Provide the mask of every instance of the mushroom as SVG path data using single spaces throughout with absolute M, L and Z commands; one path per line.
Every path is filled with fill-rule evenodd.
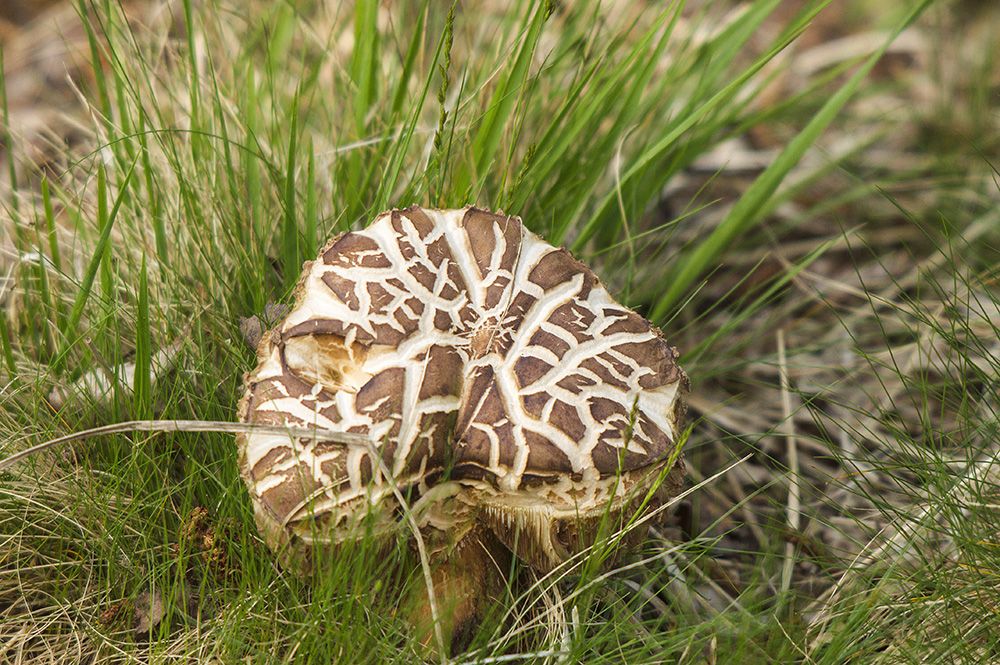
M 343 233 L 329 241 L 315 261 L 306 263 L 289 314 L 259 342 L 257 369 L 247 374 L 238 416 L 243 422 L 340 432 L 364 437 L 368 444 L 259 432 L 239 436 L 241 474 L 249 488 L 257 523 L 267 541 L 287 562 L 311 571 L 332 548 L 370 529 L 387 537 L 397 525 L 404 497 L 433 565 L 433 593 L 452 607 L 453 645 L 476 623 L 484 591 L 501 579 L 511 553 L 538 571 L 547 572 L 641 514 L 651 514 L 679 493 L 684 470 L 678 449 L 689 381 L 660 332 L 641 316 L 617 303 L 590 269 L 525 229 L 518 218 L 474 208 L 437 210 L 414 207 L 380 214 L 365 231 Z

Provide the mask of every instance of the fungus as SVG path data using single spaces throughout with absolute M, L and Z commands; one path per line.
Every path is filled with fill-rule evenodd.
M 660 332 L 641 316 L 617 303 L 590 269 L 525 229 L 518 218 L 477 209 L 435 210 L 414 207 L 382 213 L 365 231 L 344 233 L 329 241 L 316 260 L 305 264 L 291 311 L 258 345 L 259 364 L 247 377 L 238 415 L 243 422 L 333 431 L 366 437 L 367 445 L 255 432 L 239 436 L 241 474 L 249 488 L 258 525 L 272 549 L 310 571 L 331 548 L 358 537 L 360 521 L 387 537 L 398 522 L 403 496 L 434 568 L 433 592 L 453 607 L 454 640 L 476 623 L 484 590 L 502 573 L 511 553 L 538 571 L 547 572 L 633 518 L 656 510 L 679 493 L 684 468 L 677 451 L 689 381 Z

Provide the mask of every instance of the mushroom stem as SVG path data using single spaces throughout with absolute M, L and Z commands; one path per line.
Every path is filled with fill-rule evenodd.
M 436 653 L 434 619 L 431 610 L 431 592 L 436 599 L 439 616 L 438 621 L 445 644 L 451 654 L 460 653 L 468 648 L 483 617 L 489 602 L 501 597 L 511 568 L 511 554 L 488 529 L 482 529 L 477 533 L 468 535 L 459 542 L 450 556 L 434 568 L 432 575 L 432 590 L 422 586 L 415 593 L 416 597 L 409 618 L 428 656 L 441 655 Z

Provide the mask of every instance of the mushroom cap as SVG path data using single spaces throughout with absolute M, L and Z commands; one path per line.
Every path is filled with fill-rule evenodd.
M 290 313 L 259 342 L 257 369 L 247 374 L 238 414 L 242 422 L 339 431 L 367 436 L 370 446 L 255 431 L 238 437 L 241 474 L 249 488 L 259 526 L 273 549 L 308 558 L 315 543 L 337 544 L 357 538 L 362 520 L 380 534 L 392 530 L 401 513 L 392 488 L 401 489 L 432 552 L 444 554 L 476 529 L 491 529 L 502 543 L 540 571 L 549 570 L 595 540 L 600 529 L 653 509 L 678 493 L 684 471 L 677 450 L 689 381 L 659 331 L 641 316 L 617 303 L 590 269 L 525 229 L 518 218 L 474 208 L 437 210 L 414 207 L 382 213 L 364 231 L 343 233 L 329 241 L 316 260 L 305 264 Z

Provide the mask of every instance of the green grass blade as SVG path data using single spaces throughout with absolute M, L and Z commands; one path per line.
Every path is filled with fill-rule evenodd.
M 146 258 L 143 253 L 140 271 L 137 298 L 135 364 L 133 382 L 133 393 L 132 418 L 136 420 L 152 419 L 151 360 L 152 355 L 150 338 L 149 299 Z
M 7 316 L 6 312 L 0 312 L 0 349 L 2 349 L 3 358 L 8 370 L 9 376 L 14 379 L 18 376 L 18 372 L 11 345 L 10 340 Z
M 109 125 L 113 122 L 112 105 L 103 68 L 99 66 L 94 66 L 94 80 L 97 85 L 98 95 L 101 106 L 101 112 Z M 101 63 L 104 59 L 97 36 L 91 21 L 85 19 L 82 23 L 86 33 L 90 53 L 91 63 Z M 77 10 L 81 16 L 87 17 L 89 13 L 86 0 L 79 0 Z
M 242 227 L 246 234 L 243 239 L 244 246 L 261 243 L 263 238 L 262 185 L 260 170 L 260 158 L 258 138 L 261 134 L 260 97 L 252 67 L 248 62 L 245 80 L 244 97 L 240 106 L 245 109 L 243 120 L 249 143 L 256 144 L 256 150 L 245 150 L 241 152 L 243 176 L 245 180 L 245 194 L 244 205 L 247 222 Z
M 111 211 L 102 218 L 99 214 L 100 234 L 76 297 L 64 332 L 69 340 L 78 325 L 105 253 L 108 247 L 112 229 L 119 210 L 128 193 L 127 185 L 131 179 L 135 166 L 133 162 L 121 183 Z M 100 164 L 98 172 L 98 187 L 99 191 L 106 189 L 104 167 Z
M 589 171 L 581 175 L 587 182 L 574 187 L 582 193 L 570 207 L 577 210 L 580 206 L 579 201 L 589 198 L 593 185 L 605 170 L 597 165 L 603 162 L 601 150 L 613 149 L 618 137 L 616 133 L 628 126 L 621 116 L 633 117 L 634 112 L 618 102 L 622 93 L 622 81 L 635 81 L 635 72 L 651 67 L 657 58 L 648 51 L 655 40 L 660 46 L 668 43 L 685 5 L 679 1 L 673 9 L 663 13 L 637 43 L 615 71 L 604 71 L 607 54 L 584 54 L 585 60 L 594 60 L 581 71 L 564 96 L 564 102 L 546 126 L 544 134 L 535 143 L 534 162 L 525 176 L 527 181 L 544 182 L 553 174 L 559 175 L 554 189 L 562 192 L 568 179 L 560 171 L 561 166 L 576 161 L 582 146 L 587 146 Z M 596 127 L 609 117 L 616 118 L 615 129 L 607 132 L 609 139 L 599 149 L 593 143 Z M 511 210 L 522 210 L 532 192 L 529 188 L 514 192 L 508 205 Z M 548 236 L 553 242 L 560 243 L 565 230 L 553 228 Z M 569 222 L 574 218 L 572 214 L 560 215 Z M 549 203 L 542 201 L 541 208 L 546 209 Z
M 170 260 L 167 237 L 166 226 L 159 193 L 154 186 L 153 176 L 154 170 L 150 160 L 148 140 L 146 129 L 146 114 L 140 109 L 138 116 L 138 139 L 140 143 L 140 151 L 146 190 L 146 194 L 152 219 L 155 238 L 155 244 L 158 262 L 165 266 L 169 266 Z
M 199 71 L 196 53 L 195 36 L 198 32 L 194 22 L 192 4 L 192 0 L 183 0 L 183 8 L 185 31 L 187 38 L 187 64 L 189 72 L 188 90 L 191 116 L 190 121 L 192 132 L 190 137 L 192 157 L 196 160 L 200 158 L 202 139 L 198 130 L 203 126 L 199 116 L 201 107 L 199 91 Z
M 601 95 L 602 100 L 613 105 L 614 111 L 608 110 L 603 114 L 615 117 L 605 139 L 593 145 L 595 155 L 604 155 L 610 160 L 625 136 L 635 124 L 638 113 L 643 107 L 642 100 L 662 58 L 683 6 L 679 5 L 674 11 L 664 13 L 651 27 L 634 48 L 630 58 L 623 66 L 624 70 L 608 77 Z M 580 183 L 572 189 L 576 194 L 569 204 L 567 213 L 562 215 L 557 226 L 551 231 L 554 242 L 561 243 L 571 223 L 578 218 L 584 208 L 590 201 L 599 181 L 606 173 L 603 159 L 598 159 L 580 174 Z M 577 124 L 577 132 L 582 139 L 592 126 L 592 119 L 588 118 L 586 124 Z M 615 230 L 613 224 L 606 224 L 601 231 L 605 236 Z M 622 90 L 621 79 L 632 82 L 627 90 Z M 567 174 L 562 174 L 560 179 L 565 181 Z M 594 114 L 599 122 L 605 120 Z
M 19 201 L 17 194 L 17 177 L 11 132 L 5 129 L 11 127 L 9 114 L 3 43 L 0 41 L 0 109 L 3 125 L 4 155 L 8 170 L 10 185 L 13 194 L 10 198 L 10 203 L 15 219 L 18 217 Z
M 41 341 L 45 357 L 51 355 L 51 350 L 49 322 L 59 319 L 49 276 L 49 268 L 45 253 L 45 242 L 43 238 L 43 226 L 40 222 L 35 224 L 36 248 L 38 257 L 37 270 L 37 288 L 42 304 L 44 314 L 31 322 L 35 334 Z
M 380 43 L 377 21 L 379 3 L 374 0 L 359 0 L 355 5 L 355 45 L 352 63 L 351 74 L 356 90 L 353 101 L 355 127 L 360 137 L 365 133 L 366 119 L 369 110 L 375 102 L 377 92 L 376 75 L 381 61 L 377 55 Z
M 700 275 L 705 273 L 729 244 L 755 221 L 758 211 L 774 193 L 785 177 L 847 102 L 899 33 L 906 27 L 929 5 L 932 0 L 922 0 L 874 54 L 868 57 L 859 69 L 821 108 L 807 125 L 786 147 L 737 202 L 726 217 L 707 239 L 700 242 L 688 255 L 681 258 L 665 283 L 669 286 L 652 311 L 650 318 L 656 320 L 663 317 Z
M 825 255 L 840 241 L 839 237 L 822 243 L 774 278 L 761 294 L 733 309 L 735 314 L 726 320 L 724 325 L 720 327 L 711 335 L 700 339 L 696 345 L 684 351 L 684 361 L 696 366 L 708 364 L 701 357 L 723 345 L 736 356 L 740 348 L 733 345 L 732 340 L 738 338 L 738 331 L 751 317 L 760 312 L 777 297 L 804 271 L 814 262 Z M 708 373 L 700 375 L 703 381 L 712 376 Z M 708 316 L 711 307 L 698 318 Z M 696 327 L 698 319 L 687 324 Z
M 732 99 L 740 89 L 794 39 L 795 33 L 790 33 L 780 40 L 764 55 L 707 100 L 679 114 L 680 120 L 638 157 L 620 179 L 618 187 L 625 191 L 644 177 L 656 163 L 674 149 L 682 136 L 710 116 L 728 100 Z M 599 231 L 607 228 L 609 224 L 620 225 L 612 220 L 619 205 L 620 191 L 614 190 L 607 193 L 602 200 L 596 213 L 585 223 L 572 247 L 572 251 L 580 252 L 591 238 Z M 744 21 L 749 24 L 762 22 L 768 15 L 759 8 L 771 9 L 771 3 L 755 6 L 755 10 L 750 17 L 744 17 Z
M 322 240 L 318 234 L 317 187 L 315 169 L 315 150 L 311 138 L 307 149 L 308 161 L 307 159 L 305 202 L 304 209 L 304 236 L 307 246 L 305 250 L 310 259 L 318 249 L 318 245 Z
M 106 317 L 110 320 L 113 316 L 115 311 L 116 290 L 115 289 L 115 271 L 112 262 L 112 246 L 109 242 L 104 248 L 100 262 L 100 267 L 101 289 L 102 297 L 100 301 L 104 308 Z M 105 215 L 107 210 L 106 201 L 103 202 L 103 212 Z
M 473 141 L 472 150 L 475 161 L 475 174 L 470 174 L 466 171 L 460 171 L 456 176 L 456 181 L 452 190 L 460 194 L 475 183 L 477 191 L 497 156 L 498 148 L 515 104 L 519 96 L 524 93 L 527 82 L 528 69 L 534 55 L 541 30 L 548 17 L 551 8 L 548 3 L 537 3 L 533 13 L 526 19 L 525 34 L 513 63 L 498 85 Z
M 54 211 L 52 204 L 49 180 L 47 175 L 44 175 L 41 182 L 41 190 L 48 242 L 48 246 L 52 261 L 56 271 L 62 274 L 62 263 L 58 240 L 56 232 L 56 225 Z
M 435 68 L 440 60 L 445 47 L 446 35 L 442 32 L 432 58 L 419 95 L 409 100 L 411 110 L 408 118 L 386 159 L 386 163 L 374 201 L 374 206 L 378 209 L 385 209 L 395 204 L 394 196 L 404 174 L 404 166 L 426 103 L 427 97 L 433 83 Z M 408 200 L 413 196 L 412 185 L 403 192 L 402 200 Z
M 51 197 L 50 187 L 48 177 L 44 175 L 40 184 L 48 249 L 52 265 L 57 275 L 63 274 L 61 255 L 56 230 L 56 222 Z M 62 300 L 57 297 L 53 297 L 53 315 L 57 330 L 62 330 L 65 316 Z M 40 253 L 45 254 L 40 246 Z
M 414 71 L 417 58 L 425 39 L 425 27 L 430 0 L 425 0 L 417 14 L 417 20 L 412 31 L 412 37 L 405 56 L 403 65 L 393 98 L 390 115 L 395 118 L 401 113 L 409 90 L 408 85 Z
M 284 279 L 285 287 L 289 291 L 293 288 L 298 279 L 301 268 L 300 263 L 299 238 L 295 205 L 295 172 L 297 133 L 298 93 L 293 99 L 290 117 L 290 128 L 283 196 L 284 202 L 284 220 L 282 236 L 282 248 Z

